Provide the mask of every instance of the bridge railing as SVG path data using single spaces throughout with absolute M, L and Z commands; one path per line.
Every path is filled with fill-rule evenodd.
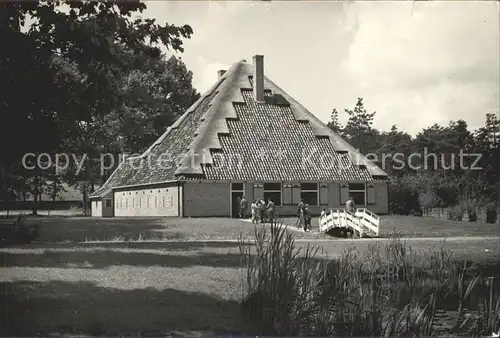
M 327 212 L 323 213 L 320 218 L 320 231 L 325 232 L 336 227 L 346 227 L 351 228 L 359 233 L 361 237 L 365 231 L 365 229 L 377 236 L 379 235 L 380 217 L 366 208 L 358 208 L 354 213 L 344 209 L 331 209 Z

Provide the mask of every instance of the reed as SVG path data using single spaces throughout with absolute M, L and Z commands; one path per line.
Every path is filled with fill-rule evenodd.
M 239 240 L 244 273 L 243 278 L 242 310 L 263 327 L 265 335 L 285 336 L 401 336 L 418 337 L 442 334 L 439 330 L 442 326 L 437 317 L 438 312 L 454 310 L 456 320 L 446 333 L 456 335 L 489 335 L 499 329 L 500 301 L 498 280 L 482 274 L 481 270 L 477 265 L 456 261 L 451 253 L 443 249 L 423 254 L 419 253 L 396 235 L 385 245 L 371 245 L 368 254 L 360 255 L 353 247 L 347 250 L 339 257 L 328 259 L 317 254 L 322 253 L 321 247 L 309 245 L 303 250 L 295 245 L 293 233 L 286 231 L 286 227 L 274 226 L 270 229 L 256 225 L 254 241 Z M 476 312 L 474 316 L 469 315 L 472 309 Z

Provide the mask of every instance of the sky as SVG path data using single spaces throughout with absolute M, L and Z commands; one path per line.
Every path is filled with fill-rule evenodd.
M 499 3 L 495 1 L 447 1 L 403 2 L 275 1 L 254 2 L 248 1 L 214 2 L 196 1 L 146 1 L 147 7 L 141 16 L 157 19 L 158 23 L 189 24 L 195 31 L 191 39 L 185 41 L 182 59 L 194 75 L 193 84 L 203 94 L 217 79 L 217 72 L 244 58 L 250 63 L 254 54 L 264 55 L 264 72 L 269 78 L 324 122 L 328 122 L 334 107 L 340 112 L 340 121 L 345 123 L 347 116 L 343 109 L 354 107 L 358 97 L 363 97 L 368 112 L 376 111 L 374 127 L 387 131 L 393 125 L 414 135 L 422 129 L 435 123 L 446 125 L 452 120 L 464 119 L 473 130 L 483 125 L 486 111 L 500 114 L 500 34 Z

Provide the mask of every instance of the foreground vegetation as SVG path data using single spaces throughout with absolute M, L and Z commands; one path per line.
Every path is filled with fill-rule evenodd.
M 260 228 L 255 231 L 256 254 L 252 253 L 244 238 L 240 242 L 240 250 L 244 257 L 246 273 L 243 307 L 244 312 L 263 325 L 266 335 L 311 336 L 344 335 L 351 336 L 411 336 L 416 337 L 446 334 L 473 336 L 490 335 L 500 329 L 500 270 L 487 271 L 474 264 L 455 260 L 451 253 L 443 249 L 423 256 L 396 237 L 384 248 L 373 244 L 367 254 L 359 256 L 354 249 L 347 250 L 338 258 L 331 260 L 318 259 L 319 247 L 307 246 L 304 252 L 296 247 L 293 235 L 279 228 L 274 229 L 274 235 L 270 235 L 266 228 Z M 444 312 L 452 316 L 452 323 L 443 324 L 438 317 Z
M 437 239 L 341 240 L 329 238 L 314 242 L 322 247 L 316 252 L 301 232 L 281 230 L 278 234 L 283 239 L 270 242 L 279 248 L 269 252 L 269 234 L 262 235 L 267 227 L 257 226 L 257 238 L 254 225 L 235 220 L 209 219 L 73 219 L 59 218 L 42 225 L 39 239 L 33 243 L 0 248 L 0 336 L 103 335 L 118 336 L 137 335 L 261 335 L 267 332 L 318 332 L 331 330 L 341 334 L 342 326 L 336 322 L 340 314 L 339 309 L 345 309 L 343 320 L 345 335 L 362 331 L 351 327 L 357 325 L 367 332 L 373 324 L 371 313 L 382 315 L 391 305 L 394 317 L 404 315 L 403 309 L 408 304 L 426 306 L 425 287 L 421 287 L 421 276 L 426 276 L 426 258 L 434 257 L 434 266 L 467 258 L 477 263 L 466 270 L 463 285 L 466 290 L 474 275 L 480 271 L 484 277 L 499 275 L 500 241 L 496 238 L 474 237 L 449 240 Z M 451 292 L 449 298 L 438 296 L 433 331 L 451 330 L 449 320 L 439 317 L 447 314 L 455 322 L 457 303 Z M 464 314 L 479 313 L 472 305 L 493 290 L 493 300 L 498 299 L 498 282 L 493 289 L 483 285 L 480 277 L 462 305 Z M 146 237 L 161 233 L 175 241 L 152 242 L 138 240 L 141 233 Z M 275 318 L 254 314 L 256 299 L 264 306 L 259 311 L 279 310 Z M 450 281 L 459 277 L 461 265 L 451 275 L 447 264 L 445 269 L 434 268 Z M 231 237 L 240 235 L 243 240 L 204 242 L 217 234 Z M 85 238 L 112 238 L 121 231 L 127 241 L 85 241 Z M 366 293 L 374 289 L 381 300 L 376 307 Z M 401 293 L 407 283 L 414 285 L 413 302 L 408 301 L 410 292 Z M 376 325 L 385 327 L 390 319 L 383 315 Z M 372 280 L 379 275 L 388 277 L 372 286 Z M 274 284 L 269 284 L 269 277 L 273 272 L 278 274 Z M 295 320 L 300 317 L 286 329 L 282 329 L 285 320 Z M 364 283 L 360 290 L 355 289 L 355 278 Z M 406 270 L 414 271 L 414 282 L 405 274 Z M 474 316 L 460 329 L 476 323 Z M 334 275 L 346 281 L 345 286 L 334 280 Z M 388 290 L 390 281 L 398 281 L 399 285 Z M 269 299 L 269 290 L 276 290 L 274 299 Z M 290 311 L 281 313 L 287 305 Z M 430 276 L 428 283 L 435 283 Z

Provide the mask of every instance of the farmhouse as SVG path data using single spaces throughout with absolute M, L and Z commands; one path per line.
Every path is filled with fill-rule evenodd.
M 217 82 L 196 102 L 153 144 L 142 155 L 124 160 L 101 187 L 91 195 L 93 216 L 170 216 L 192 217 L 211 216 L 236 217 L 238 209 L 238 199 L 244 196 L 250 201 L 256 198 L 273 199 L 278 215 L 293 215 L 301 199 L 308 203 L 312 212 L 318 215 L 323 208 L 340 208 L 351 195 L 358 207 L 365 207 L 376 213 L 388 213 L 388 195 L 387 174 L 355 149 L 264 75 L 264 59 L 262 55 L 254 55 L 252 64 L 244 60 L 235 63 L 227 71 L 219 70 Z

